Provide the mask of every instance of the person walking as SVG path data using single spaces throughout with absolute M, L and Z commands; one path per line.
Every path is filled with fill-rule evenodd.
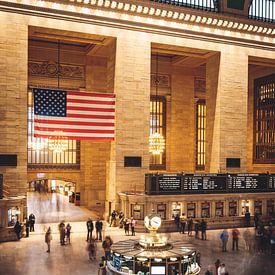
M 243 238 L 245 242 L 245 250 L 250 251 L 251 251 L 252 236 L 250 230 L 247 228 L 243 233 Z
M 114 210 L 113 211 L 111 214 L 111 218 L 110 227 L 113 225 L 114 227 L 116 224 L 116 220 L 117 212 L 118 211 Z
M 136 220 L 133 219 L 133 217 L 131 217 L 131 223 L 130 221 L 131 229 L 132 236 L 135 236 L 135 232 Z
M 108 260 L 110 259 L 111 255 L 111 247 L 113 243 L 113 242 L 110 236 L 106 236 L 102 244 L 103 250 L 104 248 L 105 255 L 105 259 Z
M 50 246 L 52 238 L 51 232 L 51 228 L 49 227 L 45 234 L 45 243 L 47 244 L 47 248 L 48 248 L 46 252 L 50 253 Z
M 227 250 L 227 244 L 229 237 L 229 235 L 227 229 L 224 229 L 220 235 L 220 237 L 222 244 L 222 252 L 226 252 Z
M 174 218 L 174 221 L 176 225 L 176 228 L 177 232 L 180 232 L 180 218 L 179 214 L 176 214 Z
M 34 231 L 35 220 L 35 216 L 32 212 L 29 216 L 30 228 L 30 232 L 34 232 L 35 230 Z
M 194 224 L 195 238 L 198 239 L 199 239 L 199 235 L 200 223 L 198 219 L 197 222 L 196 220 Z
M 26 238 L 29 237 L 30 227 L 30 223 L 27 217 L 26 219 L 26 225 L 25 223 L 26 229 Z
M 259 214 L 256 212 L 254 215 L 254 221 L 255 229 L 257 229 L 259 224 Z
M 68 223 L 66 227 L 66 243 L 70 244 L 70 243 L 71 239 L 70 241 L 71 229 L 71 225 Z
M 250 213 L 247 209 L 246 211 L 245 216 L 245 226 L 248 227 L 250 226 L 250 220 L 251 216 L 250 218 Z
M 238 245 L 239 237 L 240 233 L 238 229 L 236 228 L 235 227 L 232 231 L 232 250 L 235 250 L 236 247 L 236 250 L 239 250 Z
M 62 220 L 58 226 L 58 228 L 60 236 L 60 243 L 61 245 L 65 245 L 65 239 L 66 233 L 64 220 L 63 222 Z
M 20 223 L 18 222 L 20 221 L 16 221 L 15 225 L 14 226 L 14 230 L 16 234 L 18 240 L 20 240 L 21 231 L 22 227 Z
M 180 222 L 181 220 L 181 233 L 184 234 L 185 234 L 186 221 L 185 216 L 183 213 Z
M 218 270 L 220 266 L 221 263 L 219 259 L 217 259 L 215 263 L 215 267 L 216 273 L 214 274 L 218 275 Z
M 188 236 L 192 236 L 192 232 L 193 222 L 192 218 L 189 218 L 187 226 L 188 232 Z
M 92 233 L 94 228 L 93 222 L 91 218 L 90 217 L 86 223 L 87 229 L 87 237 L 86 241 L 88 242 L 92 237 Z
M 129 236 L 129 231 L 130 223 L 129 219 L 125 219 L 124 225 L 125 235 Z
M 98 240 L 102 241 L 102 233 L 103 225 L 102 221 L 98 218 L 95 224 L 96 232 L 96 240 Z
M 89 239 L 88 247 L 89 259 L 92 260 L 96 260 L 96 254 L 97 246 L 96 241 L 94 237 L 91 237 L 90 241 Z
M 201 236 L 202 240 L 206 240 L 206 236 L 207 224 L 205 220 L 203 219 L 202 218 L 201 227 Z
M 227 273 L 225 265 L 223 262 L 219 267 L 218 270 L 218 275 L 228 275 L 228 271 Z

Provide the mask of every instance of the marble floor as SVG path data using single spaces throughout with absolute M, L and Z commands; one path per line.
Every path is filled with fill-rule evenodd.
M 98 260 L 91 262 L 88 258 L 88 254 L 86 250 L 86 229 L 85 218 L 92 216 L 96 214 L 73 205 L 69 205 L 62 197 L 55 196 L 60 199 L 58 208 L 55 202 L 50 208 L 43 205 L 43 201 L 52 202 L 53 197 L 41 197 L 41 201 L 37 194 L 33 194 L 35 199 L 28 205 L 36 206 L 32 210 L 37 216 L 38 220 L 44 223 L 36 224 L 35 231 L 31 233 L 29 238 L 24 238 L 19 241 L 3 243 L 0 243 L 0 275 L 15 275 L 20 274 L 32 275 L 36 274 L 43 275 L 63 275 L 67 274 L 78 275 L 97 275 L 98 265 Z M 204 274 L 207 266 L 213 265 L 218 258 L 226 264 L 228 271 L 230 275 L 275 275 L 275 256 L 252 253 L 245 251 L 244 246 L 244 242 L 241 237 L 240 244 L 240 251 L 235 251 L 221 252 L 219 236 L 221 230 L 209 230 L 207 233 L 207 240 L 204 241 L 189 237 L 185 234 L 174 233 L 168 234 L 170 239 L 184 240 L 192 244 L 201 254 L 202 274 Z M 56 219 L 64 219 L 72 225 L 72 241 L 70 245 L 60 246 Z M 140 238 L 140 233 L 133 237 L 125 236 L 123 230 L 118 228 L 110 227 L 104 223 L 104 235 L 110 235 L 115 242 L 132 238 Z M 53 234 L 51 253 L 46 253 L 46 245 L 44 241 L 45 230 L 48 226 L 52 226 Z M 103 250 L 100 243 L 98 243 L 97 260 L 103 255 Z M 55 213 L 62 208 L 62 213 Z M 77 216 L 81 221 L 75 221 Z M 231 245 L 230 239 L 228 244 Z M 241 233 L 244 229 L 240 229 Z

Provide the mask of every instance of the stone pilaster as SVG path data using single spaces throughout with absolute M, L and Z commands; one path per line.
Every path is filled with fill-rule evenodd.
M 1 98 L 0 103 L 0 150 L 1 154 L 13 154 L 17 155 L 17 167 L 0 167 L 0 171 L 4 176 L 5 189 L 9 192 L 9 196 L 26 195 L 27 187 L 27 65 L 28 43 L 28 26 L 15 17 L 10 18 L 8 14 L 2 14 L 0 21 L 1 26 L 0 31 L 0 66 L 1 70 L 0 79 Z
M 247 120 L 248 76 L 248 56 L 240 49 L 234 48 L 227 46 L 219 56 L 212 57 L 207 64 L 207 98 L 206 102 L 207 126 L 206 132 L 207 144 L 207 171 L 212 172 L 237 172 L 246 171 Z M 241 164 L 241 168 L 226 168 L 226 158 L 240 158 Z
M 109 190 L 107 193 L 107 200 L 118 202 L 118 198 L 117 193 L 129 191 L 134 192 L 140 192 L 144 191 L 144 175 L 149 169 L 149 154 L 148 150 L 149 130 L 150 78 L 151 44 L 147 41 L 143 35 L 135 34 L 130 34 L 117 38 L 114 83 L 114 91 L 116 95 L 116 136 L 111 148 L 111 160 L 109 169 L 115 172 L 111 174 L 114 179 L 109 179 Z M 130 168 L 124 167 L 124 156 L 137 156 L 142 158 L 142 167 L 134 167 Z

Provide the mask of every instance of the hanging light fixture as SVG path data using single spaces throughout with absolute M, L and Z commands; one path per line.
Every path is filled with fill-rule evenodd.
M 68 142 L 68 137 L 64 136 L 64 133 L 61 131 L 55 131 L 53 136 L 49 137 L 48 140 L 48 149 L 56 153 L 61 153 L 66 150 L 68 149 L 68 145 L 69 141 Z M 57 70 L 58 90 L 60 87 L 60 73 L 61 75 L 60 66 L 60 40 L 58 40 L 58 55 L 57 66 Z
M 152 127 L 152 134 L 150 134 L 149 141 L 149 152 L 153 154 L 154 155 L 159 155 L 164 152 L 165 146 L 165 140 L 161 133 L 160 133 L 158 125 L 160 120 L 160 119 L 158 111 L 158 87 L 159 83 L 158 74 L 158 53 L 156 56 L 156 73 L 155 82 L 156 90 L 155 109 L 154 106 L 154 100 L 152 108 L 153 106 L 152 116 L 153 120 Z M 155 126 L 154 124 L 155 121 Z
M 45 149 L 43 148 L 47 148 L 48 144 L 48 140 L 47 139 L 39 138 L 41 139 L 35 138 L 33 136 L 33 140 L 30 143 L 30 148 L 31 146 L 32 150 L 39 151 Z
M 67 149 L 68 148 L 68 144 L 69 142 L 67 137 L 63 136 L 63 132 L 61 131 L 57 132 L 54 132 L 54 136 L 48 138 L 48 146 L 49 150 L 53 151 L 56 153 L 61 153 Z

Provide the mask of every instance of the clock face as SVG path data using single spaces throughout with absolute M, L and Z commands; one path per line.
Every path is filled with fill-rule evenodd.
M 151 215 L 145 217 L 144 222 L 145 225 L 147 229 L 152 230 L 157 230 L 161 225 L 161 218 L 155 214 L 151 214 Z

